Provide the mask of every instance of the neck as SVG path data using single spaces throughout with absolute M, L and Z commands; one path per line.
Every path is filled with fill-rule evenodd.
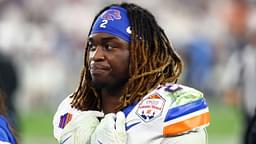
M 118 89 L 120 90 L 114 90 L 102 89 L 101 93 L 102 99 L 102 109 L 104 113 L 116 113 L 115 107 L 121 103 L 120 101 L 120 97 L 123 93 L 122 88 Z

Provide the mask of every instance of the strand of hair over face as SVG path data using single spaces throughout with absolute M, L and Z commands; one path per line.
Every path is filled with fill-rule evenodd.
M 137 102 L 150 91 L 156 88 L 158 85 L 168 83 L 175 83 L 182 71 L 182 62 L 180 58 L 170 43 L 167 37 L 162 29 L 157 23 L 153 15 L 146 10 L 136 5 L 124 3 L 120 5 L 127 10 L 130 21 L 132 30 L 130 48 L 129 79 L 125 86 L 124 94 L 120 98 L 122 103 L 116 107 L 116 111 L 118 111 L 130 104 L 134 102 Z M 81 110 L 101 110 L 101 99 L 98 90 L 94 89 L 91 85 L 91 79 L 89 74 L 88 65 L 88 50 L 86 45 L 85 56 L 85 63 L 82 71 L 79 85 L 77 89 L 71 97 L 73 97 L 72 106 Z M 108 9 L 107 7 L 100 12 L 95 18 L 106 9 Z

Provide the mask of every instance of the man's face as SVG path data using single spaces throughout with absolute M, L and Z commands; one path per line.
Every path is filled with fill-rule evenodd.
M 88 40 L 89 56 L 89 61 L 90 73 L 92 80 L 93 84 L 98 88 L 110 88 L 121 87 L 128 79 L 129 57 L 129 49 L 128 42 L 127 42 L 120 38 L 106 33 L 96 33 L 90 35 Z

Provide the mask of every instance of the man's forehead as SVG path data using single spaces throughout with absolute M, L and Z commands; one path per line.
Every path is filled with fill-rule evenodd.
M 100 40 L 103 41 L 118 40 L 123 42 L 127 42 L 118 37 L 107 33 L 93 33 L 95 34 L 90 34 L 88 38 L 88 41 Z

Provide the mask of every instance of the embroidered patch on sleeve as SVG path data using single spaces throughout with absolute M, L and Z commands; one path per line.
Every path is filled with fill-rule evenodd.
M 65 114 L 60 117 L 59 128 L 63 129 L 68 123 L 69 122 L 70 122 L 72 118 L 72 114 L 71 113 L 67 113 Z
M 165 102 L 165 98 L 164 100 L 160 95 L 156 94 L 154 94 L 142 100 L 136 112 L 136 113 L 140 118 L 146 122 L 148 122 L 160 116 L 162 113 Z

